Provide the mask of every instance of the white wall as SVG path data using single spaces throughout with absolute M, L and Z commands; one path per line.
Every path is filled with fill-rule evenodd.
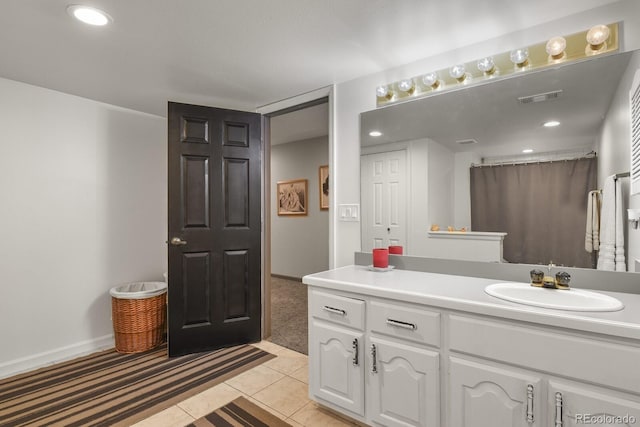
M 336 203 L 359 203 L 359 170 L 353 166 L 359 163 L 360 113 L 376 108 L 375 88 L 379 85 L 399 80 L 411 76 L 419 75 L 431 70 L 444 68 L 458 62 L 464 62 L 546 40 L 556 35 L 569 34 L 584 30 L 596 24 L 623 21 L 622 34 L 625 51 L 640 48 L 640 3 L 636 0 L 624 0 L 535 27 L 453 51 L 382 72 L 338 84 L 335 90 L 335 121 L 333 146 L 334 170 L 336 181 Z M 335 268 L 353 263 L 353 252 L 360 249 L 360 238 L 359 223 L 339 222 L 336 218 L 334 236 Z
M 596 150 L 598 154 L 598 188 L 603 188 L 605 178 L 616 173 L 628 172 L 630 168 L 630 116 L 629 93 L 635 73 L 640 70 L 640 52 L 635 52 L 631 59 L 606 116 L 603 126 L 600 140 Z M 626 254 L 627 258 L 628 271 L 635 271 L 635 260 L 640 258 L 640 229 L 627 228 L 625 239 L 627 248 Z M 624 177 L 621 181 L 625 203 L 625 219 L 627 208 L 640 208 L 640 195 L 629 196 L 630 179 Z
M 481 156 L 473 152 L 462 152 L 455 153 L 454 168 L 454 212 L 453 217 L 454 223 L 454 227 L 458 228 L 465 227 L 470 231 L 471 221 L 470 190 L 470 168 L 471 164 L 479 164 L 481 161 Z
M 0 343 L 0 377 L 22 370 L 107 346 L 113 346 L 109 288 L 126 281 L 161 280 L 166 267 L 166 247 L 165 242 L 167 217 L 166 174 L 166 119 L 0 78 L 0 222 L 3 226 L 0 247 Z
M 307 140 L 271 146 L 271 193 L 273 198 L 271 217 L 271 274 L 300 278 L 304 275 L 329 269 L 329 211 L 319 209 L 319 179 L 318 170 L 319 166 L 328 164 L 328 139 L 326 136 Z M 308 179 L 308 216 L 278 216 L 275 198 L 277 191 L 276 182 L 299 178 Z

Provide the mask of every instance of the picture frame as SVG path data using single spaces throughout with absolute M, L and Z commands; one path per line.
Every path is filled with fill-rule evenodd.
M 329 165 L 323 165 L 319 167 L 319 205 L 321 210 L 329 210 Z
M 277 213 L 280 216 L 306 216 L 308 213 L 308 179 L 293 179 L 295 180 L 279 181 L 277 183 L 276 199 Z

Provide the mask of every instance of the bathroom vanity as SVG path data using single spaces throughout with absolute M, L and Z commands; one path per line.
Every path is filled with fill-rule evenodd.
M 585 425 L 640 425 L 640 295 L 601 292 L 621 300 L 625 306 L 624 310 L 609 312 L 561 311 L 509 302 L 488 295 L 483 289 L 499 280 L 401 270 L 374 272 L 363 266 L 349 266 L 303 277 L 309 289 L 309 392 L 312 400 L 369 425 L 449 427 L 563 427 Z M 544 292 L 571 292 L 564 290 L 540 290 Z

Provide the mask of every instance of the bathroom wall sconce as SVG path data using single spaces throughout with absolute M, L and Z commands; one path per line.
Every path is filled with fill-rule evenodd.
M 399 90 L 406 93 L 410 95 L 414 93 L 415 89 L 415 84 L 413 79 L 405 79 L 398 82 L 397 86 Z
M 637 229 L 640 221 L 640 209 L 627 209 L 628 213 L 628 220 L 633 229 Z
M 486 57 L 477 61 L 477 68 L 482 72 L 487 75 L 490 75 L 496 72 L 495 62 L 494 59 L 491 57 Z
M 467 78 L 466 69 L 464 64 L 458 64 L 451 67 L 450 67 L 449 71 L 449 75 L 453 78 L 457 80 L 458 82 L 462 82 Z
M 610 33 L 609 27 L 605 25 L 597 25 L 588 30 L 586 36 L 586 40 L 588 44 L 585 49 L 585 54 L 590 55 L 599 54 L 607 49 L 607 40 L 609 39 Z
M 556 66 L 560 63 L 569 63 L 587 58 L 591 56 L 615 52 L 619 50 L 620 42 L 619 22 L 606 25 L 597 25 L 589 29 L 573 34 L 552 37 L 546 41 L 474 60 L 459 63 L 449 67 L 378 86 L 376 90 L 377 107 L 412 99 L 421 98 L 457 88 L 461 85 L 473 85 L 489 79 L 501 79 L 516 73 L 525 73 L 551 66 Z M 585 49 L 585 39 L 588 43 Z
M 438 78 L 438 74 L 434 72 L 431 72 L 426 74 L 422 77 L 422 81 L 423 83 L 426 87 L 430 87 L 435 90 L 439 87 L 440 87 L 441 83 L 439 79 Z
M 522 68 L 528 65 L 529 54 L 529 50 L 526 48 L 522 48 L 511 51 L 510 55 L 510 59 L 513 64 L 518 67 Z
M 565 50 L 567 45 L 566 38 L 558 36 L 550 39 L 546 44 L 545 49 L 548 55 L 550 61 L 557 61 L 566 58 Z

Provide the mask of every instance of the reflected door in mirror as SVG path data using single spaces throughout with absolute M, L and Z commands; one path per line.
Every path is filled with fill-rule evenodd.
M 407 174 L 406 168 L 407 162 L 407 155 L 405 150 L 394 151 L 361 156 L 361 193 L 362 215 L 363 251 L 370 252 L 373 248 L 386 247 L 393 245 L 402 245 L 406 247 L 407 223 L 407 192 L 406 188 Z

